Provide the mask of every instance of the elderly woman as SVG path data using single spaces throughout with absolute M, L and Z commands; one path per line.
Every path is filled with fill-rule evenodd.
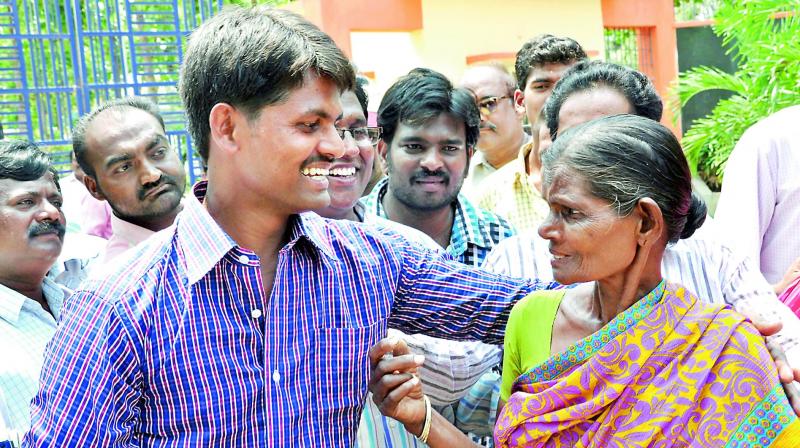
M 705 218 L 705 207 L 691 192 L 690 171 L 680 146 L 669 130 L 652 120 L 627 114 L 594 120 L 564 132 L 543 156 L 543 189 L 551 213 L 538 232 L 549 241 L 554 277 L 559 283 L 579 285 L 559 292 L 536 293 L 519 302 L 512 311 L 506 332 L 503 377 L 511 393 L 499 416 L 494 436 L 498 446 L 795 446 L 800 436 L 797 420 L 783 392 L 772 361 L 759 333 L 740 315 L 723 306 L 707 305 L 681 286 L 662 279 L 660 263 L 666 244 L 691 236 Z M 468 441 L 438 416 L 430 412 L 415 376 L 394 370 L 390 359 L 373 357 L 374 369 L 371 385 L 375 401 L 387 415 L 394 416 L 433 447 L 470 446 Z

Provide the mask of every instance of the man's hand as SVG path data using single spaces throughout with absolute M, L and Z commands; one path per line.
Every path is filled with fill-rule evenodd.
M 800 276 L 800 256 L 789 267 L 781 280 L 773 286 L 776 294 L 780 296 L 790 284 Z
M 422 388 L 418 375 L 418 368 L 424 363 L 424 356 L 411 354 L 405 342 L 398 339 L 384 338 L 371 348 L 369 354 L 371 366 L 371 376 L 369 384 L 369 388 L 373 395 L 373 399 L 382 414 L 400 421 L 411 432 L 416 435 L 421 434 L 426 414 Z
M 775 363 L 781 383 L 783 384 L 784 390 L 797 416 L 800 417 L 800 392 L 794 383 L 796 381 L 800 381 L 800 368 L 792 368 L 789 364 L 784 351 L 778 344 L 770 340 L 766 340 L 767 347 Z M 745 314 L 751 321 L 756 328 L 765 338 L 773 335 L 779 332 L 782 328 L 782 322 L 764 322 L 759 315 L 751 315 Z

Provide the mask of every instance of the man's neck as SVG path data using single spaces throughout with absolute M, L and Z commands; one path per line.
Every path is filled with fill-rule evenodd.
M 157 232 L 166 228 L 172 225 L 179 212 L 183 209 L 183 204 L 179 203 L 177 207 L 168 213 L 153 219 L 143 220 L 138 220 L 135 218 L 118 216 L 114 213 L 117 218 L 127 222 L 149 230 L 153 232 Z
M 0 276 L 0 283 L 24 296 L 36 301 L 40 303 L 45 310 L 50 310 L 43 293 L 43 281 L 47 271 L 41 272 L 24 273 L 16 272 L 12 273 L 8 272 L 3 272 Z
M 265 262 L 277 259 L 277 254 L 283 242 L 290 215 L 273 213 L 264 209 L 263 204 L 248 204 L 247 200 L 232 197 L 231 189 L 216 188 L 209 182 L 204 204 L 209 213 L 222 229 L 240 246 L 253 251 Z
M 442 247 L 446 249 L 449 245 L 451 236 L 454 218 L 454 210 L 452 204 L 437 210 L 425 211 L 410 208 L 396 199 L 392 194 L 391 191 L 387 191 L 383 198 L 382 202 L 387 218 L 394 221 L 416 229 L 428 235 Z
M 521 130 L 517 138 L 512 141 L 515 142 L 502 148 L 498 148 L 490 154 L 483 152 L 484 158 L 490 165 L 496 169 L 498 169 L 515 159 L 518 155 L 520 149 L 525 142 L 526 138 L 525 132 Z

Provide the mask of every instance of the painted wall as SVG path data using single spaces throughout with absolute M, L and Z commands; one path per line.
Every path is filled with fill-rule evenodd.
M 376 110 L 384 91 L 401 75 L 418 66 L 425 66 L 440 71 L 457 83 L 467 64 L 467 59 L 494 54 L 513 66 L 514 55 L 525 41 L 541 33 L 547 33 L 575 38 L 594 58 L 603 54 L 603 19 L 600 0 L 565 0 L 555 3 L 551 0 L 419 0 L 422 26 L 416 29 L 365 29 L 365 18 L 348 18 L 355 25 L 350 28 L 349 42 L 342 42 L 347 34 L 341 31 L 341 18 L 334 25 L 325 12 L 326 0 L 304 0 L 293 3 L 292 8 L 304 14 L 332 35 L 337 42 L 352 58 L 360 70 L 374 75 L 371 93 L 370 110 Z M 361 0 L 339 0 L 331 4 L 357 3 Z M 389 5 L 395 6 L 396 0 L 379 0 Z

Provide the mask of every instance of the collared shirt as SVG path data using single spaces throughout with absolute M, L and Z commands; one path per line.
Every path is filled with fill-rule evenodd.
M 727 162 L 722 190 L 716 211 L 716 229 L 731 245 L 759 263 L 761 271 L 769 282 L 774 284 L 781 280 L 793 261 L 800 256 L 800 237 L 797 230 L 800 219 L 800 106 L 794 106 L 782 110 L 764 119 L 747 130 L 734 148 Z
M 112 213 L 110 207 L 106 201 L 100 201 L 91 196 L 84 184 L 75 177 L 73 173 L 59 181 L 63 198 L 62 210 L 65 215 L 68 232 L 79 232 L 107 239 L 112 235 L 112 230 L 110 220 Z
M 454 205 L 455 210 L 453 226 L 451 232 L 450 243 L 445 250 L 459 262 L 472 266 L 480 266 L 487 255 L 496 244 L 506 238 L 515 234 L 513 227 L 504 219 L 492 213 L 476 207 L 460 193 Z M 382 204 L 383 199 L 388 189 L 388 179 L 384 178 L 378 183 L 371 194 L 362 199 L 368 213 L 389 219 Z
M 451 410 L 450 406 L 457 404 L 461 398 L 469 392 L 474 384 L 480 380 L 483 374 L 502 361 L 502 353 L 499 346 L 473 341 L 451 341 L 419 334 L 405 334 L 396 330 L 389 330 L 389 334 L 403 339 L 412 353 L 425 355 L 425 364 L 419 369 L 423 390 L 437 409 L 444 414 Z M 425 446 L 411 434 L 407 432 L 402 424 L 382 414 L 369 395 L 362 413 L 356 440 L 356 447 L 365 448 L 413 448 Z M 365 206 L 359 202 L 356 206 L 356 214 L 367 224 L 396 232 L 428 249 L 434 250 L 449 256 L 442 247 L 426 234 L 418 230 L 373 214 L 365 213 Z
M 124 220 L 112 214 L 111 219 L 111 224 L 113 231 L 113 235 L 109 238 L 104 257 L 104 262 L 109 262 L 131 248 L 150 238 L 156 232 Z
M 727 304 L 749 316 L 760 316 L 766 321 L 782 321 L 783 329 L 774 337 L 786 353 L 791 365 L 800 365 L 800 321 L 787 306 L 778 300 L 771 286 L 759 271 L 754 261 L 737 253 L 705 232 L 697 232 L 694 236 L 667 246 L 662 259 L 662 274 L 665 279 L 681 284 L 708 303 Z M 549 242 L 534 233 L 528 233 L 502 241 L 487 258 L 485 266 L 489 271 L 507 275 L 551 281 L 553 277 L 550 263 Z
M 509 221 L 519 232 L 536 231 L 549 212 L 549 207 L 526 169 L 526 160 L 534 143 L 530 142 L 524 145 L 516 159 L 504 166 L 486 179 L 485 186 L 476 201 L 479 207 L 493 212 Z
M 42 304 L 0 284 L 0 388 L 2 395 L 0 402 L 0 411 L 6 427 L 0 427 L 0 441 L 15 440 L 23 434 L 30 426 L 29 405 L 38 388 L 40 371 L 46 346 L 55 332 L 57 320 L 62 308 L 65 291 L 50 279 L 45 277 L 42 286 L 43 294 L 52 313 L 45 311 Z
M 369 377 L 368 350 L 392 327 L 410 333 L 501 343 L 511 305 L 542 284 L 497 276 L 465 267 L 409 242 L 397 234 L 374 230 L 359 223 L 326 220 L 312 213 L 291 216 L 287 230 L 288 243 L 279 251 L 273 290 L 263 293 L 258 255 L 237 245 L 210 216 L 201 203 L 207 184 L 200 182 L 173 225 L 113 262 L 104 272 L 97 271 L 66 304 L 59 327 L 48 350 L 42 372 L 42 386 L 32 405 L 32 428 L 25 441 L 30 446 L 119 446 L 164 447 L 221 446 L 298 447 L 303 446 L 352 447 Z
M 473 155 L 470 160 L 468 175 L 464 180 L 460 193 L 471 199 L 477 198 L 484 187 L 484 181 L 499 168 L 493 166 L 487 161 L 483 152 L 479 150 L 475 150 Z

